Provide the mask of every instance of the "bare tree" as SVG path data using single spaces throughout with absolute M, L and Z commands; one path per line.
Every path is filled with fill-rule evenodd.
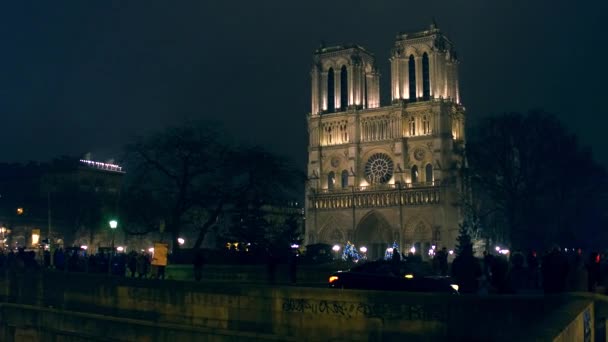
M 214 130 L 215 124 L 206 122 L 196 122 L 162 131 L 145 138 L 127 147 L 128 184 L 122 198 L 123 217 L 126 222 L 123 227 L 128 234 L 145 234 L 151 231 L 158 231 L 160 223 L 164 221 L 165 231 L 171 235 L 174 251 L 178 248 L 177 240 L 184 226 L 196 226 L 199 233 L 194 244 L 195 249 L 200 247 L 207 231 L 215 225 L 221 216 L 229 216 L 238 212 L 247 218 L 249 233 L 254 233 L 256 229 L 262 230 L 256 209 L 264 203 L 271 203 L 281 199 L 297 184 L 302 185 L 303 179 L 286 160 L 259 147 L 235 147 L 223 140 L 219 131 Z
M 590 225 L 600 224 L 588 218 L 598 218 L 598 204 L 606 190 L 606 174 L 604 169 L 594 161 L 589 150 L 580 147 L 575 137 L 569 133 L 555 117 L 541 111 L 531 111 L 526 115 L 512 113 L 486 119 L 477 127 L 467 146 L 471 182 L 478 198 L 488 199 L 492 203 L 484 203 L 484 208 L 490 208 L 492 225 L 504 228 L 514 246 L 522 248 L 546 247 L 549 243 L 581 243 L 584 239 L 585 229 Z
M 212 128 L 217 125 L 207 122 L 195 122 L 162 131 L 142 139 L 127 147 L 128 184 L 121 205 L 126 219 L 125 230 L 128 234 L 144 234 L 150 231 L 156 231 L 163 225 L 166 232 L 172 237 L 174 251 L 180 247 L 177 240 L 185 224 L 195 224 L 199 227 L 198 246 L 208 229 L 216 220 L 230 192 L 225 185 L 230 176 L 233 151 L 227 143 L 221 141 L 218 132 Z M 204 219 L 203 221 L 192 222 L 193 218 Z

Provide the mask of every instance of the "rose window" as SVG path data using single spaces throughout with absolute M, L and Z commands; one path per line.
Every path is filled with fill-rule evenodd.
M 370 183 L 379 183 L 383 184 L 388 182 L 391 178 L 393 174 L 393 162 L 391 158 L 387 155 L 382 153 L 378 153 L 371 156 L 368 160 L 365 166 L 365 173 L 366 177 Z

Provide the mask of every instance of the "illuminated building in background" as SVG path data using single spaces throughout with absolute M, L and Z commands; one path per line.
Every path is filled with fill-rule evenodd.
M 465 110 L 460 101 L 458 82 L 458 61 L 452 42 L 433 24 L 425 31 L 397 35 L 390 60 L 391 70 L 391 105 L 380 106 L 379 77 L 374 56 L 360 45 L 322 46 L 314 52 L 312 72 L 312 110 L 308 117 L 309 144 L 306 216 L 306 243 L 342 244 L 350 240 L 357 246 L 367 246 L 369 258 L 381 257 L 394 241 L 408 250 L 428 251 L 433 245 L 450 248 L 454 247 L 461 215 L 459 206 L 463 185 L 460 171 L 464 164 L 465 128 Z
M 39 242 L 47 243 L 50 234 L 55 246 L 89 245 L 94 246 L 96 242 L 104 246 L 106 237 L 97 235 L 97 228 L 105 221 L 105 216 L 116 214 L 119 194 L 125 172 L 120 166 L 113 163 L 93 161 L 89 158 L 80 160 L 76 158 L 62 157 L 47 163 L 11 164 L 0 165 L 0 226 L 5 227 L 11 234 L 5 234 L 6 243 L 12 247 L 35 247 Z

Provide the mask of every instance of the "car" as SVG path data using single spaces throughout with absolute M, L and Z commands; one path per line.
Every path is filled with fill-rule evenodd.
M 339 271 L 330 275 L 329 280 L 329 287 L 343 289 L 360 289 L 390 291 L 421 292 L 436 292 L 454 294 L 459 294 L 458 290 L 458 286 L 451 277 L 425 275 L 411 271 L 416 268 L 406 262 L 395 263 L 388 261 L 373 261 L 358 265 L 346 271 Z

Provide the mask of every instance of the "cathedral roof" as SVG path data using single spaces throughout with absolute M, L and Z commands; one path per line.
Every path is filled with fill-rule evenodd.
M 316 50 L 315 50 L 314 54 L 317 55 L 335 52 L 351 50 L 358 50 L 367 54 L 371 56 L 373 56 L 373 54 L 365 49 L 365 48 L 357 44 L 345 44 L 330 46 L 325 46 L 323 42 L 320 47 Z

